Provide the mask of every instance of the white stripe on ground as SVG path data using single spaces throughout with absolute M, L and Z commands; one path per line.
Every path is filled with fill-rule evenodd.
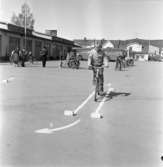
M 87 98 L 87 99 L 83 101 L 81 105 L 80 105 L 74 110 L 74 114 L 77 114 L 78 111 L 90 100 L 93 96 L 95 92 L 93 91 Z
M 78 119 L 78 120 L 68 125 L 56 128 L 52 129 L 44 128 L 45 129 L 36 130 L 35 133 L 41 133 L 50 134 L 54 132 L 63 130 L 71 127 L 79 123 L 80 121 L 80 119 Z
M 10 82 L 14 80 L 16 78 L 13 77 L 11 77 L 5 80 L 2 80 L 0 83 L 1 84 L 5 84 Z
M 100 103 L 97 108 L 95 112 L 95 113 L 99 114 L 99 112 L 107 98 L 107 96 L 105 96 Z M 110 86 L 107 91 L 107 94 L 111 93 L 110 92 L 110 88 L 111 90 Z
M 94 96 L 95 92 L 94 90 L 87 98 L 88 99 L 85 99 L 73 112 L 74 114 L 78 114 L 77 113 L 82 107 L 84 107 L 85 104 Z M 111 85 L 111 83 L 106 84 L 109 88 Z

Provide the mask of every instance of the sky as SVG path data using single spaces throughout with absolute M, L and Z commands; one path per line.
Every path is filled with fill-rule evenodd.
M 44 33 L 46 29 L 57 29 L 59 38 L 61 37 L 73 40 L 74 39 L 82 39 L 85 37 L 89 39 L 100 39 L 104 38 L 109 40 L 110 39 L 120 39 L 122 40 L 134 38 L 151 39 L 163 39 L 163 0 L 0 0 L 0 21 L 7 22 L 11 22 L 11 18 L 13 13 L 18 14 L 21 10 L 21 5 L 25 2 L 28 4 L 34 16 L 35 21 L 34 28 L 37 31 Z

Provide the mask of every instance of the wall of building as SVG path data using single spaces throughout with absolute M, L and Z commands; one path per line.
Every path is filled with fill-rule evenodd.
M 162 49 L 160 54 L 163 59 L 163 49 Z
M 67 54 L 68 48 L 72 48 L 73 45 L 65 44 L 60 41 L 56 42 L 57 41 L 51 41 L 46 39 L 33 37 L 27 37 L 26 40 L 26 47 L 28 51 L 32 51 L 32 55 L 37 59 L 40 59 L 40 51 L 43 46 L 46 46 L 48 50 L 48 59 L 60 59 L 61 55 L 64 59 L 65 58 Z M 25 48 L 25 37 L 22 35 L 12 33 L 3 31 L 0 30 L 0 57 L 9 57 L 12 51 L 13 50 L 18 47 L 21 49 Z M 62 40 L 61 38 L 60 40 Z
M 135 59 L 139 61 L 148 61 L 148 56 L 149 58 L 148 54 L 135 54 Z
M 159 48 L 152 45 L 150 45 L 149 48 L 149 54 L 159 55 Z
M 1 42 L 1 50 L 0 48 L 1 52 L 1 56 L 4 57 L 5 57 L 7 53 L 9 40 L 8 37 L 7 33 L 2 33 L 0 30 Z

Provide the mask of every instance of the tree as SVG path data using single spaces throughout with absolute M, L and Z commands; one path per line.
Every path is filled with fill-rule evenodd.
M 34 27 L 34 20 L 33 15 L 30 11 L 30 6 L 29 8 L 28 4 L 24 3 L 21 8 L 21 13 L 18 14 L 18 17 L 14 12 L 13 15 L 11 19 L 11 22 L 16 25 L 24 27 L 25 25 L 25 17 L 26 19 L 26 27 L 30 29 L 33 29 Z

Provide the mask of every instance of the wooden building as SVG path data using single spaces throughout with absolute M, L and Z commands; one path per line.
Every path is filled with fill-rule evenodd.
M 31 51 L 35 59 L 39 60 L 40 56 L 40 51 L 43 46 L 46 46 L 48 50 L 48 59 L 52 59 L 55 60 L 60 59 L 61 56 L 66 57 L 68 49 L 69 50 L 75 46 L 73 41 L 58 37 L 59 36 L 43 33 L 37 32 L 33 30 L 29 29 L 26 30 L 26 38 L 25 36 L 25 32 L 24 27 L 21 27 L 11 24 L 0 22 L 0 61 L 9 60 L 9 56 L 11 53 L 13 49 L 17 48 L 17 47 L 21 49 L 26 48 L 26 50 Z

